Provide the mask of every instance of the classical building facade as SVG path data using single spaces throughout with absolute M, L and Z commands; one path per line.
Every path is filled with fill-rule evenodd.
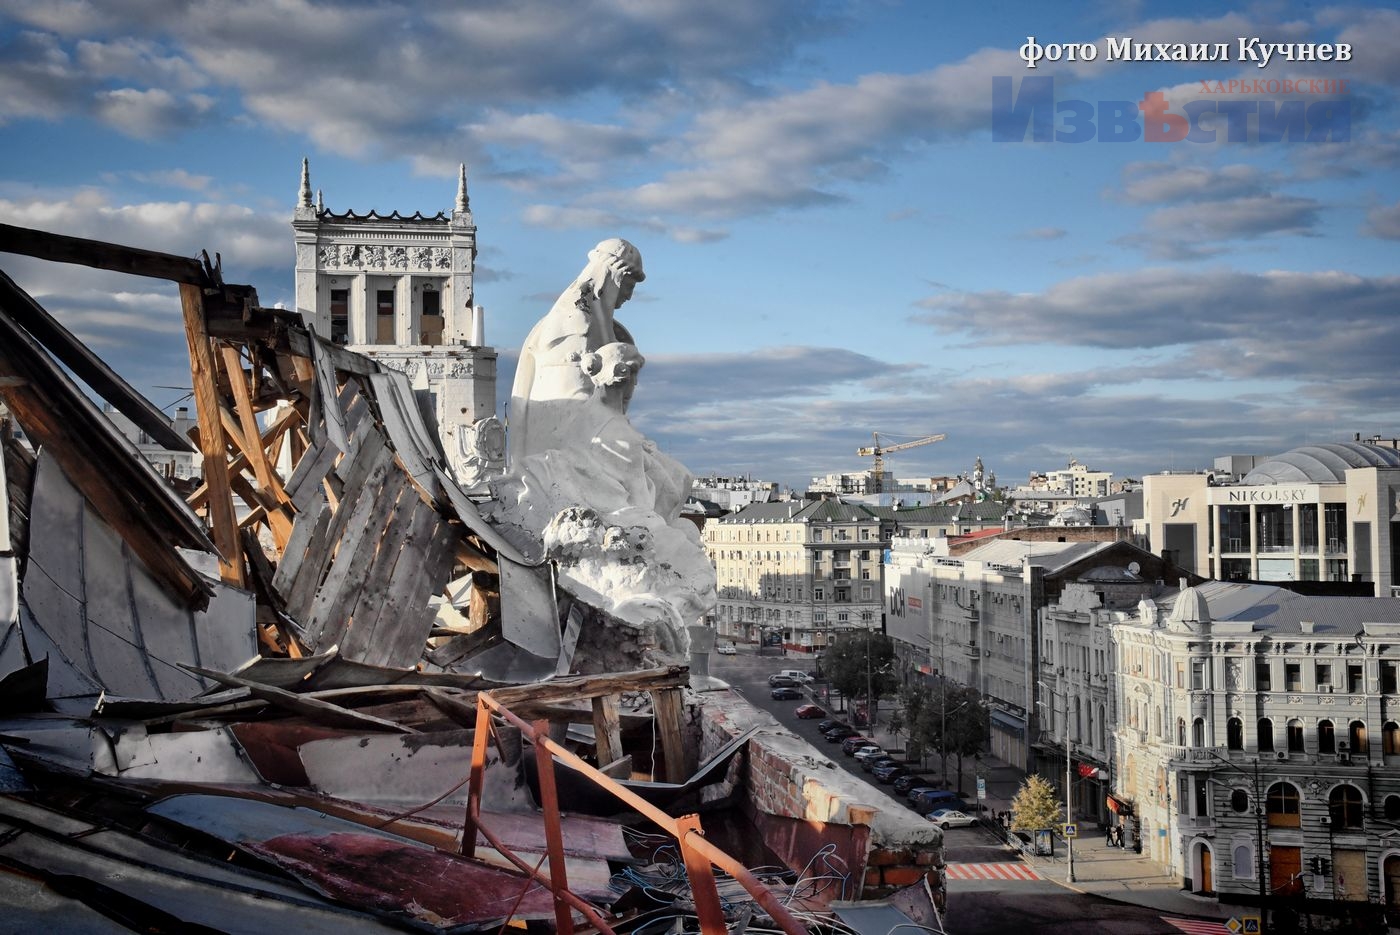
M 1023 769 L 1034 769 L 1044 760 L 1047 777 L 1057 759 L 1063 772 L 1063 755 L 1034 704 L 1062 692 L 1075 707 L 1080 741 L 1101 737 L 1107 723 L 1103 647 L 1085 638 L 1099 653 L 1082 656 L 1078 650 L 1044 641 L 1041 610 L 1058 601 L 1066 585 L 1082 576 L 1108 576 L 1129 570 L 1149 581 L 1180 572 L 1162 560 L 1120 539 L 1067 541 L 1048 538 L 1055 530 L 1012 530 L 962 550 L 946 540 L 894 539 L 886 572 L 887 630 L 907 671 L 929 676 L 934 686 L 940 676 L 977 689 L 991 709 L 991 753 Z M 1056 666 L 1065 670 L 1056 681 Z
M 995 504 L 913 508 L 877 507 L 827 497 L 817 500 L 755 503 L 734 514 L 706 523 L 702 537 L 717 574 L 718 598 L 714 623 L 720 637 L 756 642 L 766 634 L 776 634 L 787 648 L 813 653 L 826 646 L 834 634 L 851 629 L 880 629 L 883 625 L 883 551 L 896 534 L 927 541 L 937 537 L 1001 527 L 1001 507 Z
M 504 431 L 495 416 L 496 350 L 485 345 L 483 311 L 474 302 L 473 284 L 477 234 L 468 202 L 465 166 L 460 169 L 454 210 L 432 216 L 348 212 L 337 214 L 326 209 L 319 191 L 313 203 L 308 164 L 303 160 L 301 186 L 292 221 L 296 247 L 296 308 L 321 337 L 376 359 L 381 365 L 407 375 L 431 424 L 436 427 L 452 467 L 466 487 L 476 486 L 504 464 Z
M 1216 474 L 1161 474 L 1144 477 L 1144 518 L 1137 528 L 1150 540 L 1153 550 L 1200 574 L 1221 580 L 1351 582 L 1370 583 L 1374 596 L 1390 596 L 1400 582 L 1400 451 L 1372 444 L 1347 442 L 1302 447 L 1259 463 L 1236 484 L 1216 485 Z
M 1290 895 L 1396 904 L 1400 872 L 1400 598 L 1308 597 L 1275 586 L 1212 581 L 1143 600 L 1132 614 L 1110 621 L 1111 675 L 1116 706 L 1112 800 L 1140 834 L 1143 849 L 1195 892 L 1253 898 Z

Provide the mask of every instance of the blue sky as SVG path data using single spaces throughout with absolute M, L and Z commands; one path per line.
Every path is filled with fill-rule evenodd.
M 186 255 L 220 251 L 227 280 L 255 285 L 264 304 L 292 303 L 291 214 L 303 155 L 331 210 L 450 211 L 458 162 L 467 162 L 480 249 L 477 293 L 508 389 L 516 347 L 602 237 L 624 235 L 642 249 L 649 277 L 621 315 L 649 359 L 632 405 L 635 422 L 696 472 L 748 473 L 801 486 L 811 475 L 868 466 L 854 451 L 877 431 L 890 442 L 941 431 L 948 440 L 891 457 L 898 475 L 962 473 L 980 456 L 1003 484 L 1075 459 L 1119 475 L 1206 467 L 1220 453 L 1275 453 L 1304 443 L 1400 435 L 1400 185 L 1400 13 L 1392 5 L 1222 4 L 961 4 L 533 0 L 491 3 L 174 2 L 170 0 L 0 0 L 0 220 Z M 1246 142 L 993 142 L 992 79 L 1053 76 L 1056 100 L 1133 101 L 1159 90 L 1175 113 L 1190 101 L 1346 101 L 1349 138 L 1330 142 Z M 6 257 L 2 267 L 162 406 L 189 380 L 175 292 L 149 282 Z M 1154 42 L 1230 43 L 1230 62 L 1107 61 L 1107 36 Z M 1237 61 L 1239 36 L 1274 42 L 1351 43 L 1350 62 Z M 1347 79 L 1347 94 L 1203 94 L 1201 81 Z M 1027 40 L 1096 44 L 1096 61 L 1026 66 L 1016 51 Z

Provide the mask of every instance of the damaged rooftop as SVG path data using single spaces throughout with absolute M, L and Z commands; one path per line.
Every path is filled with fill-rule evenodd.
M 556 559 L 492 517 L 489 493 L 463 480 L 408 375 L 320 336 L 297 312 L 261 307 L 253 287 L 223 283 L 219 264 L 0 224 L 0 251 L 178 283 L 198 422 L 189 438 L 2 271 L 0 291 L 0 525 L 0 888 L 28 925 L 112 930 L 265 932 L 273 924 L 305 931 L 475 931 L 513 926 L 560 931 L 658 931 L 658 919 L 679 919 L 682 930 L 852 931 L 852 902 L 892 907 L 917 925 L 942 930 L 942 842 L 938 829 L 882 806 L 883 796 L 857 780 L 835 777 L 826 758 L 708 676 L 703 652 L 673 660 L 603 611 L 608 597 L 572 583 Z M 96 396 L 165 448 L 200 454 L 203 475 L 185 490 L 155 471 L 91 398 Z M 715 844 L 737 822 L 759 829 L 768 866 L 753 870 Z

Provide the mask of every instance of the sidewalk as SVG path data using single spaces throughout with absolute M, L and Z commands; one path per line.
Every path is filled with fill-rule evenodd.
M 1068 855 L 1064 840 L 1056 836 L 1054 857 L 1022 856 L 1043 878 L 1075 891 L 1173 914 L 1223 920 L 1236 916 L 1258 914 L 1248 909 L 1183 891 L 1181 878 L 1166 873 L 1157 863 L 1134 851 L 1107 845 L 1101 825 L 1079 820 L 1080 835 L 1074 843 L 1074 882 L 1068 882 Z M 976 804 L 977 777 L 985 778 L 986 794 L 984 802 L 994 813 L 1008 810 L 1026 775 L 1019 769 L 985 753 L 978 760 L 964 759 L 963 788 L 965 802 Z M 948 770 L 949 788 L 958 789 L 957 759 L 949 756 Z M 900 746 L 881 724 L 873 736 L 881 744 Z M 927 775 L 942 777 L 942 767 L 936 753 L 928 759 L 934 766 L 920 771 Z

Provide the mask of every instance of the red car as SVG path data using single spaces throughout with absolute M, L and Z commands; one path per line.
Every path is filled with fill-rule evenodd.
M 824 709 L 814 704 L 805 704 L 796 708 L 796 716 L 801 719 L 823 718 L 827 715 Z

